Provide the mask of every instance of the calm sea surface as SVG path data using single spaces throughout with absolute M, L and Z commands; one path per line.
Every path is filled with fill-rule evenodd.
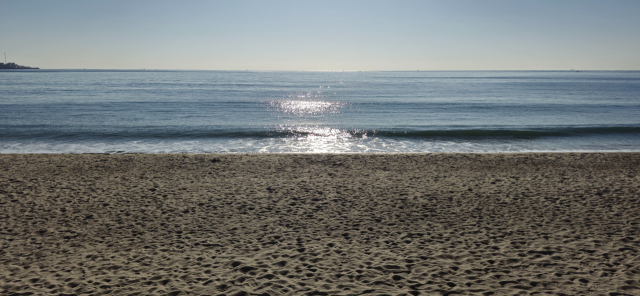
M 84 153 L 175 152 L 179 153 L 240 152 L 487 152 L 575 151 L 640 151 L 640 72 L 288 72 L 212 71 L 164 71 L 0 70 L 0 153 Z

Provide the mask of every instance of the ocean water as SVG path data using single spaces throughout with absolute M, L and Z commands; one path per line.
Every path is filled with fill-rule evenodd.
M 546 71 L 396 72 L 282 72 L 214 71 L 0 70 L 0 153 L 290 153 L 315 153 L 498 152 L 587 151 L 640 151 L 640 72 L 596 71 L 575 72 L 565 71 Z

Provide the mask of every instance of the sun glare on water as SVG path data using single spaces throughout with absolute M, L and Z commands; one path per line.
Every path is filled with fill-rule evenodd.
M 349 146 L 353 145 L 354 138 L 352 134 L 347 130 L 330 126 L 318 125 L 313 119 L 330 114 L 340 113 L 342 108 L 348 105 L 348 103 L 337 101 L 324 100 L 324 94 L 319 91 L 313 91 L 311 92 L 295 92 L 285 95 L 282 99 L 267 101 L 268 107 L 273 113 L 279 117 L 288 118 L 285 123 L 276 128 L 279 132 L 283 132 L 289 135 L 281 140 L 286 142 L 285 146 L 294 151 L 300 151 L 316 153 L 336 152 L 349 150 Z
M 352 133 L 347 130 L 343 129 L 329 127 L 315 126 L 301 126 L 282 126 L 278 128 L 279 131 L 286 132 L 289 136 L 281 141 L 287 142 L 285 146 L 290 148 L 293 151 L 320 153 L 328 153 L 346 151 L 350 150 L 350 146 L 362 141 L 363 137 L 355 137 Z
M 296 126 L 294 127 L 286 127 L 282 129 L 288 131 L 291 136 L 286 139 L 287 144 L 286 146 L 290 147 L 294 150 L 316 153 L 330 153 L 350 150 L 352 146 L 361 140 L 354 137 L 349 131 L 343 129 L 315 126 Z
M 339 113 L 341 108 L 345 107 L 347 103 L 336 101 L 323 100 L 324 96 L 321 92 L 301 92 L 291 93 L 279 100 L 273 100 L 268 102 L 272 110 L 281 112 L 287 114 L 291 114 L 300 116 L 309 115 L 320 115 L 330 113 Z

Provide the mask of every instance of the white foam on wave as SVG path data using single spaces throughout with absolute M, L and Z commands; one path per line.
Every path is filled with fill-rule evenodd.
M 430 153 L 481 153 L 504 152 L 601 152 L 608 151 L 631 152 L 640 152 L 640 139 L 610 136 L 606 140 L 600 139 L 596 141 L 590 138 L 492 139 L 471 140 L 467 139 L 405 139 L 374 137 L 361 138 L 357 137 L 322 136 L 313 134 L 303 137 L 269 138 L 214 139 L 196 140 L 177 140 L 95 141 L 71 142 L 41 141 L 0 141 L 0 153 L 105 153 Z

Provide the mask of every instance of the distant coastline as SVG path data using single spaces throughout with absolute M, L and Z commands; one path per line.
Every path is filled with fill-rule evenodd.
M 0 63 L 0 69 L 40 69 L 37 67 L 32 67 L 24 66 L 13 63 Z

